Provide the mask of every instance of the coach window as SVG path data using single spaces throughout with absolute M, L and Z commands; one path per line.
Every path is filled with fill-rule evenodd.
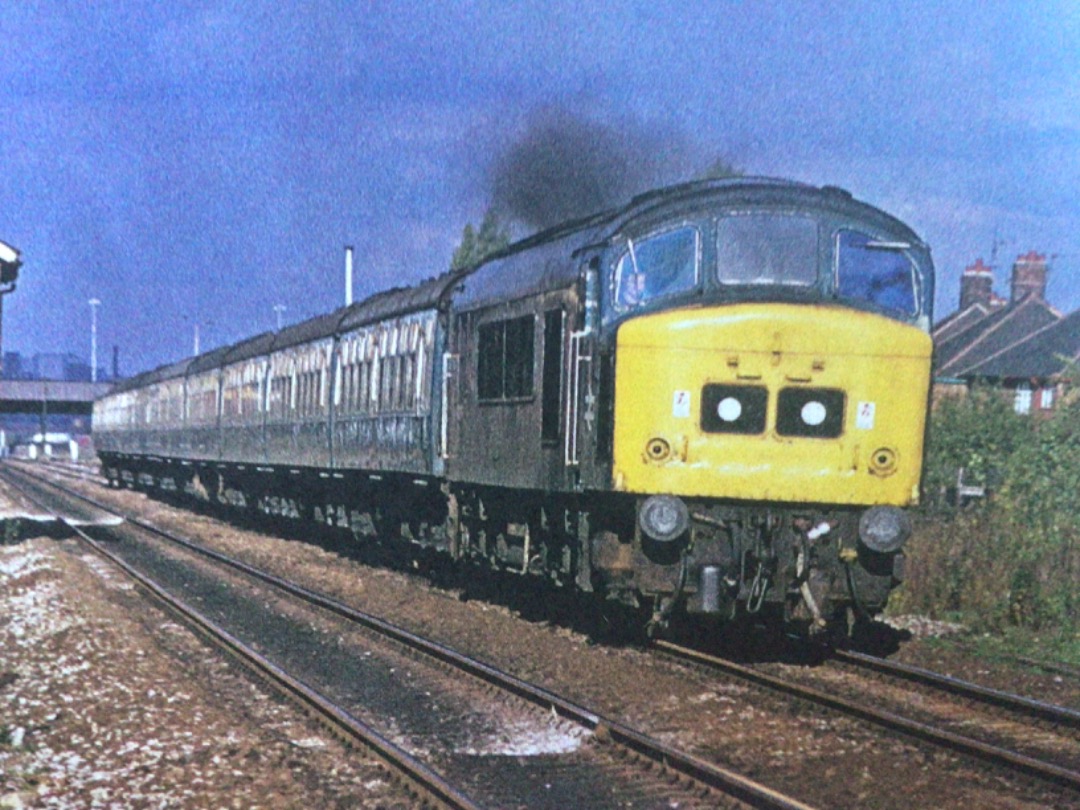
M 879 239 L 854 230 L 840 230 L 837 236 L 837 255 L 836 288 L 838 297 L 863 301 L 894 315 L 912 317 L 918 313 L 914 266 L 906 251 L 911 247 L 908 243 Z
M 698 230 L 692 227 L 686 227 L 636 240 L 628 239 L 625 251 L 617 262 L 613 278 L 613 298 L 616 311 L 627 311 L 655 299 L 691 289 L 696 285 L 699 248 Z
M 479 329 L 478 358 L 478 399 L 482 402 L 494 402 L 527 398 L 533 395 L 534 337 L 534 317 L 530 315 L 481 325 Z
M 402 360 L 403 365 L 402 376 L 402 406 L 403 410 L 413 410 L 416 405 L 416 369 L 415 354 L 405 354 Z

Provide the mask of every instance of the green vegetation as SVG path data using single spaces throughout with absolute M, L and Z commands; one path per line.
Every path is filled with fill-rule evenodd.
M 22 541 L 22 529 L 21 520 L 13 519 L 4 520 L 2 541 L 0 539 L 0 545 L 15 545 Z
M 453 254 L 450 270 L 460 270 L 476 266 L 489 256 L 507 247 L 510 242 L 509 233 L 492 209 L 488 209 L 478 230 L 473 227 L 471 223 L 464 227 L 461 241 Z
M 695 176 L 695 179 L 701 180 L 735 178 L 743 176 L 744 172 L 724 157 L 717 157 L 704 169 Z
M 1039 636 L 1041 647 L 1054 649 L 1067 658 L 1080 657 L 1077 589 L 1080 565 L 1080 402 L 1066 402 L 1049 419 L 1016 415 L 1000 392 L 977 390 L 967 397 L 942 402 L 932 415 L 927 447 L 926 502 L 918 519 L 918 529 L 908 548 L 909 579 L 894 597 L 893 612 L 918 612 L 937 618 L 961 621 L 974 631 L 1002 637 Z M 957 505 L 949 488 L 955 489 L 958 468 L 964 468 L 964 483 L 988 487 L 988 497 Z

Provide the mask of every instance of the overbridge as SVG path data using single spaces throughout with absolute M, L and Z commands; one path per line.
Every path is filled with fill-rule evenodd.
M 39 380 L 0 380 L 0 414 L 57 414 L 90 416 L 95 399 L 108 391 L 113 383 L 103 383 Z
M 65 446 L 69 441 L 88 446 L 94 399 L 110 390 L 112 383 L 103 383 L 45 380 L 0 380 L 0 455 L 27 450 L 29 444 L 52 441 L 52 437 L 61 437 Z

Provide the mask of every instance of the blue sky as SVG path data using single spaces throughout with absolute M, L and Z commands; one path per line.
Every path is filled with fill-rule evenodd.
M 118 345 L 122 372 L 131 373 L 189 354 L 196 323 L 205 349 L 274 327 L 277 303 L 290 323 L 343 303 L 344 244 L 356 245 L 356 297 L 444 271 L 465 223 L 479 220 L 490 203 L 503 156 L 548 121 L 570 121 L 660 180 L 681 180 L 720 157 L 746 172 L 842 186 L 908 221 L 931 245 L 939 271 L 937 316 L 954 309 L 961 269 L 997 246 L 998 286 L 1004 292 L 1012 259 L 1033 249 L 1053 256 L 1048 298 L 1063 311 L 1080 307 L 1080 4 L 1073 2 L 645 2 L 265 3 L 246 2 L 106 3 L 17 2 L 0 9 L 0 238 L 24 252 L 19 290 L 4 300 L 4 350 L 89 354 L 90 298 L 98 297 L 99 363 Z

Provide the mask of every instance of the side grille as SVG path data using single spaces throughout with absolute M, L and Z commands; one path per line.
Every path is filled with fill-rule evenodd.
M 703 431 L 716 433 L 759 434 L 764 432 L 768 397 L 767 388 L 756 386 L 744 386 L 717 384 L 708 384 L 703 387 L 702 396 L 701 427 Z
M 834 438 L 840 435 L 843 429 L 845 398 L 844 392 L 836 389 L 819 389 L 787 388 L 780 392 L 778 400 L 776 430 L 779 435 L 821 438 Z

